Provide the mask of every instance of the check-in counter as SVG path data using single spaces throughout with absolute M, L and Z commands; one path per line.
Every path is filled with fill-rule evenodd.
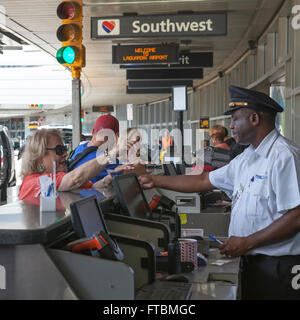
M 198 193 L 185 193 L 168 190 L 159 188 L 157 188 L 157 193 L 161 194 L 174 201 L 175 205 L 178 209 L 178 213 L 196 213 L 194 214 L 200 213 L 201 209 L 200 197 Z
M 146 285 L 155 286 L 155 257 L 156 245 L 160 249 L 165 249 L 167 240 L 169 236 L 169 230 L 156 222 L 130 221 L 127 216 L 124 223 L 120 218 L 120 225 L 116 226 L 117 219 L 114 220 L 116 213 L 108 215 L 107 223 L 113 230 L 108 229 L 111 235 L 118 243 L 126 258 L 122 262 L 103 259 L 82 254 L 78 254 L 63 250 L 65 244 L 76 239 L 72 226 L 69 203 L 82 199 L 82 195 L 62 192 L 60 196 L 62 207 L 58 206 L 56 212 L 40 212 L 39 204 L 20 201 L 0 207 L 0 252 L 1 256 L 0 279 L 4 279 L 0 284 L 0 299 L 97 299 L 101 300 L 114 299 L 132 300 L 136 298 L 136 291 Z M 206 267 L 199 267 L 191 273 L 187 274 L 193 287 L 192 299 L 236 299 L 237 283 L 231 283 L 227 280 L 222 279 L 222 274 L 227 272 L 220 272 L 221 276 L 216 276 L 219 267 L 210 264 Z M 134 223 L 142 229 L 135 229 L 135 236 L 131 235 L 132 230 L 124 231 L 131 223 L 134 227 Z M 238 275 L 238 262 L 234 259 L 232 273 Z M 156 242 L 151 240 L 151 229 Z M 148 227 L 148 235 L 143 234 Z M 121 228 L 118 233 L 116 228 Z
M 221 206 L 217 206 L 201 209 L 200 195 L 196 193 L 183 193 L 164 189 L 156 188 L 158 189 L 145 190 L 144 193 L 149 203 L 154 195 L 163 195 L 174 201 L 178 212 L 181 218 L 181 229 L 201 229 L 201 235 L 207 237 L 208 234 L 227 239 L 230 220 L 230 212 L 227 207 Z M 175 223 L 172 219 L 169 223 Z
M 203 266 L 199 266 L 191 272 L 186 273 L 182 273 L 185 277 L 189 279 L 189 282 L 192 286 L 192 291 L 191 300 L 234 300 L 239 299 L 239 258 L 230 258 L 222 256 L 217 248 L 215 248 L 213 243 L 211 243 L 207 265 Z M 156 282 L 147 286 L 148 291 L 155 290 Z M 145 297 L 145 292 L 138 292 L 137 299 L 140 300 Z M 172 283 L 175 285 L 178 283 L 174 282 Z
M 234 300 L 239 299 L 239 258 L 232 258 L 226 257 L 220 254 L 218 249 L 214 247 L 214 243 L 210 241 L 210 246 L 208 260 L 206 266 L 199 266 L 196 272 L 188 273 L 185 274 L 193 285 L 193 291 L 192 300 Z
M 228 237 L 228 232 L 230 221 L 230 212 L 226 212 L 221 208 L 215 207 L 217 208 L 208 208 L 204 210 L 199 214 L 185 214 L 184 216 L 182 227 L 184 229 L 189 229 L 198 228 L 202 229 L 203 237 L 207 237 L 208 234 L 212 235 L 221 240 Z
M 135 293 L 135 282 L 133 269 L 128 265 L 122 262 L 102 259 L 61 250 L 67 242 L 74 240 L 74 234 L 68 208 L 52 212 L 40 212 L 40 206 L 23 200 L 18 202 L 6 205 L 0 207 L 0 254 L 1 258 L 0 267 L 0 300 L 11 299 L 50 300 L 105 299 L 134 299 Z M 61 198 L 68 198 L 72 202 L 81 198 L 77 194 L 65 193 Z
M 169 242 L 171 242 L 171 231 L 169 227 L 165 224 L 160 222 L 137 218 L 119 215 L 120 214 L 106 213 L 105 215 L 105 219 L 108 229 L 112 232 L 121 234 L 133 237 L 138 239 L 142 239 L 154 245 L 156 251 L 167 251 Z

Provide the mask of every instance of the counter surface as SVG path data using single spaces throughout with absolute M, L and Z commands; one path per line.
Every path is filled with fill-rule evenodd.
M 48 243 L 57 237 L 56 230 L 59 234 L 66 230 L 70 230 L 71 224 L 69 204 L 82 198 L 81 194 L 69 192 L 61 192 L 59 195 L 60 207 L 57 206 L 58 211 L 50 212 L 40 212 L 39 200 L 35 203 L 26 201 L 20 201 L 2 206 L 0 206 L 0 245 L 7 245 L 6 248 L 17 245 L 15 249 L 21 253 L 25 252 L 24 245 L 32 244 L 35 247 L 29 246 L 27 248 L 32 247 L 36 251 L 42 250 L 41 245 Z M 220 255 L 218 248 L 211 248 L 209 253 L 208 264 L 204 267 L 199 267 L 191 273 L 185 273 L 193 287 L 192 300 L 213 299 L 237 299 L 239 264 L 239 258 L 229 259 Z M 60 279 L 55 276 L 59 282 L 63 283 L 62 289 L 57 297 L 58 299 L 63 298 L 72 299 L 77 298 L 73 292 L 69 289 L 67 284 L 64 279 Z M 224 259 L 223 265 L 215 265 L 214 262 Z M 33 267 L 28 269 L 36 270 Z
M 49 212 L 40 212 L 39 199 L 29 200 L 20 200 L 16 202 L 1 206 L 0 207 L 0 244 L 12 245 L 23 244 L 45 243 L 55 236 L 55 232 L 50 232 L 57 228 L 61 233 L 62 228 L 70 226 L 70 217 L 69 204 L 81 198 L 79 194 L 68 192 L 59 193 L 57 200 L 57 211 Z

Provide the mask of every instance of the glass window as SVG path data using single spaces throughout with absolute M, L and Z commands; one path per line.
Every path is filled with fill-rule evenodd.
M 247 59 L 244 63 L 244 86 L 247 87 L 248 85 L 248 63 Z
M 267 55 L 267 42 L 265 41 L 263 45 L 263 74 L 267 73 L 266 72 L 266 65 L 267 61 L 266 63 Z
M 154 113 L 155 107 L 154 109 L 155 105 L 153 104 L 152 104 L 148 107 L 150 110 L 150 124 L 153 124 L 155 122 L 154 119 L 155 111 Z
M 277 64 L 278 56 L 278 32 L 275 32 L 274 35 L 274 66 L 278 65 Z
M 200 89 L 198 94 L 199 96 L 198 100 L 199 102 L 198 106 L 199 110 L 197 114 L 198 115 L 197 120 L 198 120 L 203 113 L 204 112 L 203 109 L 203 89 Z
M 211 106 L 210 95 L 210 86 L 206 86 L 206 109 L 208 109 L 210 117 L 212 114 Z
M 193 97 L 193 92 L 187 95 L 187 109 L 186 116 L 187 114 L 187 119 L 190 119 L 190 115 L 192 114 L 193 110 L 192 111 L 193 106 L 192 102 L 193 102 L 192 98 L 193 99 L 192 95 Z
M 160 120 L 161 124 L 165 123 L 165 102 L 160 102 Z
M 143 124 L 143 107 L 138 107 L 137 109 L 138 111 L 139 125 Z
M 291 17 L 289 16 L 287 16 L 287 26 L 286 30 L 287 34 L 286 35 L 286 54 L 289 54 L 290 50 L 291 38 L 290 40 L 291 29 L 290 31 L 291 25 Z
M 144 123 L 147 124 L 149 123 L 149 115 L 148 117 L 149 111 L 149 107 L 147 104 L 146 107 L 145 105 L 143 109 L 144 115 Z
M 160 106 L 160 103 L 159 103 L 155 105 L 155 115 L 156 113 L 155 119 L 155 123 L 160 123 L 160 117 L 161 119 L 160 114 L 160 108 L 161 110 Z
M 257 55 L 256 53 L 253 57 L 253 80 L 254 82 L 257 78 Z
M 285 107 L 285 86 L 273 85 L 271 85 L 270 90 L 270 97 L 276 101 L 284 110 Z M 285 113 L 278 113 L 276 120 L 276 127 L 281 134 L 284 134 L 284 125 L 283 118 L 284 120 L 283 114 Z
M 234 84 L 230 81 L 232 81 L 231 77 L 231 73 L 230 72 L 227 76 L 228 81 L 228 85 L 232 85 Z
M 167 101 L 167 120 L 168 122 L 172 122 L 173 117 L 173 113 L 174 113 L 172 108 L 172 104 L 171 101 Z
M 191 115 L 191 120 L 195 120 L 197 117 L 197 109 L 199 106 L 199 91 L 198 89 L 194 92 L 193 105 L 193 113 Z
M 217 98 L 216 91 L 216 86 L 217 86 L 216 82 L 214 82 L 211 89 L 211 94 L 212 106 L 213 114 L 216 115 L 217 115 L 218 111 L 217 101 L 216 96 Z
M 235 71 L 235 84 L 238 86 L 242 85 L 240 83 L 239 71 L 239 68 L 236 68 Z

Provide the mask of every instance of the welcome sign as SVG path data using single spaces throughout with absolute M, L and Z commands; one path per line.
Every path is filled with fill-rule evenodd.
M 227 34 L 227 13 L 223 12 L 216 13 L 190 14 L 164 15 L 151 15 L 131 16 L 97 17 L 91 17 L 91 35 L 92 39 L 116 38 L 153 37 L 162 37 L 195 36 L 219 36 Z
M 160 45 L 155 44 L 153 45 L 118 45 L 112 47 L 112 64 L 145 64 L 150 63 L 150 64 L 173 63 L 178 63 L 178 56 L 179 46 L 173 43 L 172 44 Z

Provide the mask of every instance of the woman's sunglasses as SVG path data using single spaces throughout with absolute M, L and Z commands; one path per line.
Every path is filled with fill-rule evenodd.
M 48 150 L 55 150 L 57 156 L 58 155 L 60 156 L 67 152 L 67 147 L 63 145 L 56 145 L 56 147 L 54 148 L 45 148 Z

